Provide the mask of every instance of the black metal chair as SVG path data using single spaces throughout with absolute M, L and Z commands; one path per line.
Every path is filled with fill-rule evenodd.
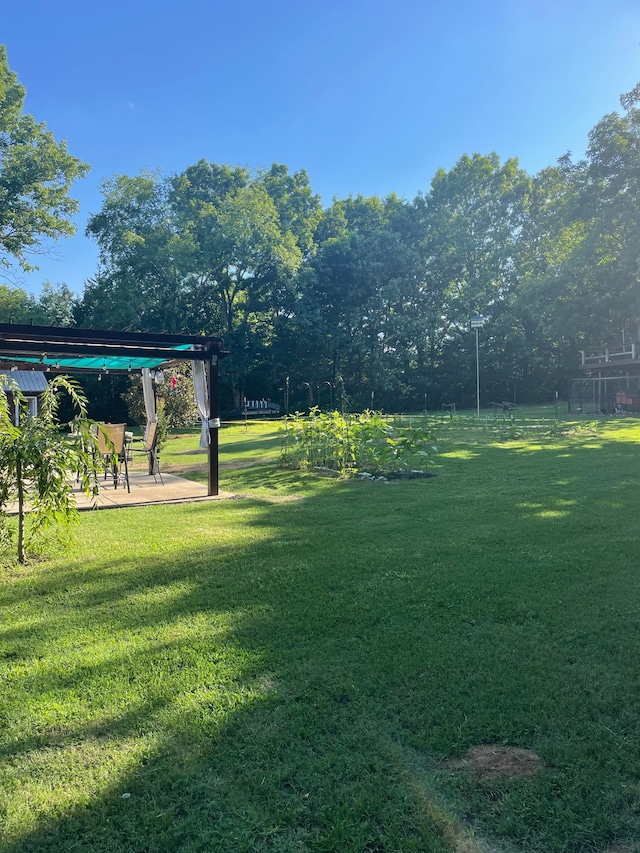
M 148 458 L 148 473 L 153 476 L 156 484 L 159 478 L 162 485 L 164 484 L 159 467 L 159 456 L 157 443 L 158 439 L 158 423 L 155 419 L 147 422 L 144 436 L 142 440 L 138 439 L 137 441 L 142 441 L 142 447 L 135 447 L 135 439 L 130 451 L 133 453 L 146 453 Z

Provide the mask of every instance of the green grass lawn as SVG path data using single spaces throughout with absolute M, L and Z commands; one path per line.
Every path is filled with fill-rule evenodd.
M 640 615 L 639 604 L 640 420 L 602 420 L 595 428 L 527 431 L 515 439 L 467 417 L 436 422 L 436 478 L 380 483 L 338 480 L 277 468 L 277 424 L 234 425 L 221 430 L 221 488 L 239 497 L 226 501 L 84 513 L 70 550 L 46 561 L 3 569 L 0 590 L 0 850 L 4 853 L 190 853 L 252 851 L 334 853 L 491 853 L 629 853 L 640 849 Z M 467 749 L 482 744 L 534 749 L 543 764 L 535 774 L 486 776 L 458 766 Z M 169 440 L 162 454 L 163 469 L 203 478 L 196 431 Z

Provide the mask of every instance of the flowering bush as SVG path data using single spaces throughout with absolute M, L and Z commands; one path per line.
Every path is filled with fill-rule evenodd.
M 166 429 L 192 425 L 199 422 L 190 367 L 186 364 L 180 364 L 168 371 L 164 383 L 156 387 L 159 422 L 166 435 Z M 129 389 L 122 395 L 128 407 L 130 417 L 142 426 L 146 424 L 146 415 L 145 411 L 141 377 L 137 375 L 132 375 Z

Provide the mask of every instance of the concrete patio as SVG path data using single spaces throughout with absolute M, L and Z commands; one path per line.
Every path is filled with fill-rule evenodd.
M 126 484 L 119 482 L 118 487 L 114 488 L 113 479 L 99 480 L 100 492 L 97 498 L 86 496 L 75 482 L 73 489 L 78 510 L 101 509 L 134 506 L 217 500 L 233 497 L 230 493 L 221 493 L 216 496 L 208 496 L 207 485 L 182 478 L 172 474 L 162 473 L 164 485 L 145 472 L 129 471 L 130 492 L 127 491 Z
M 72 485 L 77 507 L 79 511 L 163 504 L 173 504 L 189 502 L 212 501 L 233 498 L 232 493 L 222 492 L 216 496 L 208 496 L 206 485 L 192 481 L 170 474 L 162 474 L 164 485 L 155 482 L 153 476 L 140 472 L 129 472 L 130 492 L 127 491 L 126 484 L 118 483 L 118 489 L 114 488 L 113 479 L 99 480 L 100 491 L 98 497 L 87 497 L 81 490 L 74 477 Z M 17 515 L 17 503 L 7 505 L 6 511 L 8 515 Z

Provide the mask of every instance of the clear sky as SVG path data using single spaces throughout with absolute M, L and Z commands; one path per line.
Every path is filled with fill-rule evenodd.
M 619 96 L 640 81 L 640 0 L 294 0 L 108 0 L 16 0 L 5 3 L 0 18 L 0 43 L 6 44 L 9 64 L 27 90 L 25 109 L 68 143 L 69 151 L 91 165 L 90 177 L 74 185 L 72 195 L 81 202 L 77 237 L 53 244 L 51 256 L 38 258 L 42 271 L 26 276 L 18 272 L 8 280 L 38 294 L 44 281 L 65 282 L 78 294 L 97 268 L 96 246 L 83 235 L 87 217 L 101 208 L 100 180 L 115 174 L 137 174 L 143 167 L 176 173 L 203 157 L 210 161 L 260 168 L 276 162 L 307 171 L 313 188 L 328 205 L 334 197 L 396 193 L 409 199 L 427 189 L 437 168 L 450 169 L 462 154 L 497 152 L 504 159 L 515 156 L 531 174 L 570 150 L 577 159 L 585 152 L 588 132 L 602 116 L 619 108 Z

